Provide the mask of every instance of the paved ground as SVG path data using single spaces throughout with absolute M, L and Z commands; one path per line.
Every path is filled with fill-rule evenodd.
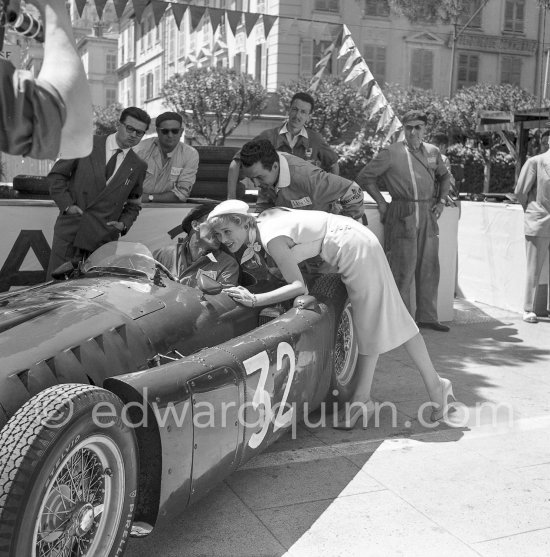
M 427 398 L 420 377 L 401 348 L 381 357 L 373 391 L 376 400 L 395 402 L 397 413 L 386 407 L 379 412 L 379 426 L 344 432 L 325 427 L 306 426 L 300 426 L 296 440 L 286 436 L 179 517 L 173 524 L 158 528 L 145 540 L 131 540 L 125 557 L 150 556 L 350 556 L 541 556 L 550 556 L 550 318 L 536 325 L 525 324 L 518 314 L 460 301 L 455 303 L 455 319 L 450 333 L 424 332 L 424 336 L 437 369 L 454 383 L 456 397 L 464 404 L 452 415 L 450 422 L 433 430 L 420 424 L 416 411 Z

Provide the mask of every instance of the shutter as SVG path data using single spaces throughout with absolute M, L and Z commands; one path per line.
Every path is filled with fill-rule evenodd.
M 425 50 L 423 58 L 424 58 L 423 77 L 422 81 L 423 83 L 423 88 L 427 89 L 431 89 L 433 86 L 433 52 L 429 50 Z
M 306 38 L 301 40 L 300 45 L 300 77 L 311 77 L 313 68 L 313 39 Z
M 411 72 L 410 81 L 412 86 L 420 87 L 421 79 L 422 64 L 421 51 L 417 49 L 412 51 L 411 62 Z

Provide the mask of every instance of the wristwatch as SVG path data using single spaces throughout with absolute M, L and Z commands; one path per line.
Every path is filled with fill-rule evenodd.
M 440 200 L 439 198 L 439 203 L 444 204 L 442 205 L 446 205 L 446 200 L 445 198 L 441 198 Z
M 148 196 L 148 200 L 149 202 L 153 202 L 154 201 L 154 197 L 153 194 L 149 194 Z

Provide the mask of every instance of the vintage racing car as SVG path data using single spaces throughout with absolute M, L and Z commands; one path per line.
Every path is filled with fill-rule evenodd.
M 337 275 L 327 275 L 319 279 L 309 294 L 284 307 L 245 308 L 221 291 L 221 286 L 205 276 L 196 289 L 179 284 L 140 243 L 114 242 L 100 247 L 73 276 L 0 296 L 0 555 L 5 556 L 121 556 L 134 520 L 152 526 L 196 501 L 226 476 L 271 444 L 297 420 L 328 398 L 346 400 L 352 392 L 357 351 L 346 292 Z M 253 292 L 270 287 L 245 277 L 245 283 Z

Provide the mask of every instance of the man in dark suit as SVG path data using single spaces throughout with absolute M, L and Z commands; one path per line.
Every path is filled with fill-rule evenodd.
M 141 207 L 140 201 L 147 164 L 131 150 L 137 145 L 149 127 L 150 118 L 146 112 L 136 107 L 128 107 L 121 114 L 116 133 L 108 136 L 94 136 L 92 154 L 82 159 L 57 160 L 48 176 L 51 196 L 61 210 L 55 224 L 52 249 L 48 269 L 48 275 L 63 263 L 76 258 L 83 258 L 105 243 L 116 240 L 127 232 L 137 217 Z

